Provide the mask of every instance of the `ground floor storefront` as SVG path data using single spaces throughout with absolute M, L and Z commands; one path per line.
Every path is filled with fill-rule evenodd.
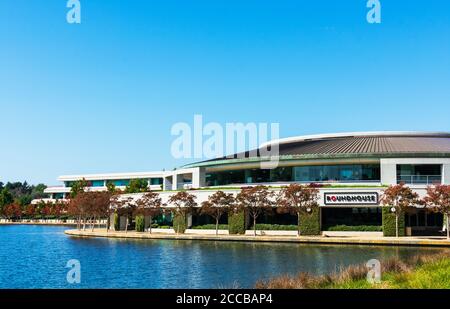
M 405 215 L 405 234 L 408 236 L 428 236 L 441 235 L 444 227 L 444 215 L 423 209 L 419 209 L 415 208 L 408 211 Z
M 395 215 L 389 207 L 373 207 L 355 206 L 353 207 L 321 207 L 314 211 L 302 214 L 299 221 L 297 215 L 276 212 L 264 213 L 257 217 L 256 224 L 256 231 L 299 231 L 304 235 L 319 235 L 324 232 L 373 233 L 377 232 L 386 236 L 395 236 Z M 444 235 L 444 220 L 443 215 L 429 210 L 411 207 L 406 213 L 399 216 L 399 236 L 439 236 Z M 233 215 L 224 214 L 219 221 L 219 230 L 232 230 L 234 234 L 244 234 L 249 230 L 254 230 L 253 221 L 249 213 L 242 213 Z M 190 213 L 183 219 L 184 223 L 181 234 L 187 229 L 196 230 L 215 230 L 216 222 L 214 218 L 198 213 Z M 152 218 L 144 217 L 143 222 L 145 231 L 149 230 L 150 226 L 154 229 L 160 229 L 167 230 L 175 228 L 173 221 L 177 220 L 176 215 L 169 213 Z M 114 219 L 114 214 L 111 218 L 111 230 L 137 230 L 137 218 L 130 216 L 127 221 L 125 216 L 119 216 Z

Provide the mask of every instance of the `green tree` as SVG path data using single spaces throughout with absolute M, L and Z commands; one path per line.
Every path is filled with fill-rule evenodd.
M 116 193 L 116 186 L 113 182 L 109 181 L 108 181 L 106 185 L 107 189 L 108 192 L 112 194 Z
M 394 212 L 396 217 L 396 237 L 399 237 L 399 219 L 400 215 L 404 215 L 409 207 L 415 206 L 421 204 L 418 194 L 414 192 L 408 187 L 403 183 L 396 185 L 392 185 L 385 189 L 382 196 L 381 201 L 382 205 L 391 207 L 392 212 Z
M 48 196 L 48 194 L 44 193 L 44 190 L 48 187 L 44 184 L 39 184 L 35 186 L 32 186 L 31 194 L 31 198 L 34 199 L 38 199 L 47 198 Z
M 196 201 L 196 196 L 192 194 L 188 193 L 184 191 L 181 191 L 176 194 L 171 196 L 168 202 L 168 206 L 174 209 L 175 218 L 174 219 L 174 228 L 177 234 L 184 233 L 186 227 L 186 223 L 187 215 L 190 214 L 197 205 Z
M 427 195 L 424 200 L 425 204 L 430 208 L 435 211 L 443 214 L 446 220 L 446 225 L 447 239 L 450 239 L 450 185 L 437 185 L 433 186 L 429 186 L 427 189 Z
M 25 206 L 30 204 L 32 200 L 32 199 L 31 195 L 25 194 L 27 195 L 23 195 L 15 199 L 16 203 L 17 203 L 21 206 Z
M 319 206 L 318 202 L 319 198 L 319 190 L 314 186 L 308 185 L 310 186 L 296 184 L 292 184 L 284 188 L 280 191 L 277 202 L 280 207 L 276 210 L 283 213 L 289 213 L 297 216 L 298 222 L 298 236 L 300 236 L 301 232 L 300 226 L 301 222 L 300 218 L 303 213 L 311 213 L 314 208 L 318 208 Z
M 211 216 L 215 220 L 216 230 L 216 236 L 218 235 L 219 225 L 220 218 L 226 213 L 229 212 L 230 208 L 235 207 L 235 199 L 233 194 L 227 194 L 222 191 L 218 191 L 210 196 L 209 196 L 208 200 L 202 203 L 201 209 L 200 213 L 206 215 Z
M 48 195 L 44 193 L 46 187 L 43 183 L 36 186 L 30 185 L 25 181 L 23 183 L 19 182 L 8 182 L 5 186 L 2 182 L 0 186 L 0 192 L 5 188 L 9 191 L 12 196 L 14 201 L 23 207 L 31 203 L 32 199 L 40 199 L 48 197 Z
M 0 192 L 0 214 L 4 215 L 5 206 L 13 203 L 14 201 L 14 200 L 13 196 L 5 186 Z
M 261 215 L 265 213 L 271 213 L 273 209 L 274 203 L 272 199 L 274 192 L 270 191 L 268 187 L 264 186 L 256 186 L 254 187 L 246 187 L 241 190 L 236 199 L 239 207 L 243 210 L 247 212 L 253 219 L 254 236 L 257 236 L 256 228 L 256 224 L 257 218 Z
M 32 187 L 28 185 L 28 184 L 25 180 L 23 183 L 19 182 L 12 182 L 14 183 L 8 182 L 5 187 L 8 189 L 15 199 L 16 198 L 17 198 L 24 195 L 28 195 L 31 194 L 32 190 Z
M 150 221 L 149 224 L 149 232 L 152 233 L 152 225 L 153 217 L 159 216 L 162 212 L 161 208 L 163 205 L 162 200 L 158 193 L 153 192 L 149 192 L 140 197 L 136 202 L 136 208 L 134 212 L 136 216 L 148 216 Z M 145 226 L 145 219 L 144 221 L 144 228 Z
M 120 216 L 126 216 L 125 233 L 128 231 L 129 221 L 129 217 L 134 213 L 137 206 L 133 198 L 131 197 L 124 197 L 120 195 L 114 195 L 110 200 L 110 209 L 116 213 Z
M 86 187 L 88 187 L 89 183 L 83 178 L 83 179 L 76 181 L 72 184 L 71 190 L 70 194 L 71 198 L 75 198 L 79 193 L 84 192 Z
M 139 193 L 148 192 L 149 188 L 148 187 L 148 181 L 145 179 L 132 179 L 128 185 L 127 187 L 126 185 L 125 193 Z

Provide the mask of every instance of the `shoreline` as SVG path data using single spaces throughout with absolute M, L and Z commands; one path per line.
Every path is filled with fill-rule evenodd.
M 399 238 L 391 237 L 366 237 L 362 236 L 346 237 L 301 236 L 258 236 L 232 235 L 219 235 L 179 234 L 159 233 L 155 234 L 145 233 L 139 233 L 134 231 L 124 232 L 110 231 L 108 232 L 104 229 L 84 230 L 86 231 L 70 229 L 65 231 L 65 234 L 72 237 L 89 238 L 133 239 L 150 240 L 186 240 L 234 242 L 273 243 L 321 244 L 346 245 L 366 245 L 389 246 L 404 246 L 427 247 L 450 247 L 450 241 L 443 237 L 403 237 Z

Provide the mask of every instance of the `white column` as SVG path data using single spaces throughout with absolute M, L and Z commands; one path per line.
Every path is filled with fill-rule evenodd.
M 194 168 L 192 172 L 192 184 L 193 188 L 201 188 L 205 186 L 206 180 L 206 176 L 205 169 L 203 168 Z
M 443 180 L 443 184 L 445 184 L 449 185 L 450 183 L 450 164 L 444 164 L 442 169 L 443 175 L 442 174 Z
M 164 191 L 171 190 L 172 190 L 173 182 L 172 183 L 170 179 L 173 179 L 172 176 L 173 175 L 168 175 L 163 178 L 163 189 Z
M 397 169 L 396 164 L 389 162 L 389 163 L 382 159 L 380 162 L 381 170 L 381 182 L 382 184 L 391 185 L 397 184 Z
M 109 225 L 110 230 L 115 230 L 115 223 L 114 225 L 115 214 L 113 213 L 111 214 L 110 215 L 110 227 Z
M 172 190 L 178 190 L 178 176 L 177 174 L 173 174 L 172 183 Z
M 188 214 L 187 217 L 187 228 L 191 228 L 192 226 L 192 214 Z

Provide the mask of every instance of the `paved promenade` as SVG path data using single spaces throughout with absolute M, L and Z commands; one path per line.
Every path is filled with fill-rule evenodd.
M 177 240 L 192 240 L 215 241 L 229 241 L 252 242 L 298 243 L 303 244 L 327 244 L 381 245 L 404 246 L 409 246 L 450 247 L 450 241 L 443 237 L 374 237 L 360 236 L 338 237 L 327 237 L 319 236 L 315 237 L 305 236 L 296 237 L 292 236 L 256 236 L 221 235 L 217 236 L 213 235 L 184 234 L 174 235 L 176 234 L 148 233 L 138 233 L 134 231 L 126 232 L 109 231 L 108 233 L 105 229 L 94 229 L 94 231 L 88 230 L 83 231 L 77 230 L 68 230 L 64 232 L 68 235 L 78 237 L 100 237 L 117 238 L 140 239 Z

